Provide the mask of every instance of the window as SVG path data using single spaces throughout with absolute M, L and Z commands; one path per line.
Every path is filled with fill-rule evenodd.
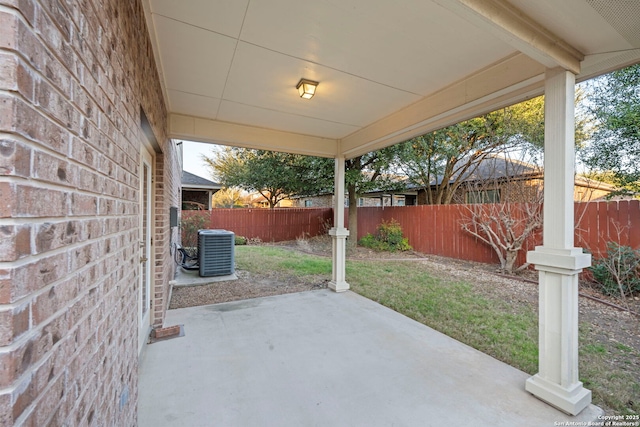
M 466 204 L 491 203 L 500 203 L 500 189 L 493 189 L 495 190 L 471 191 L 466 192 Z
M 312 207 L 312 200 L 305 200 L 304 203 L 304 207 Z
M 362 198 L 358 198 L 357 205 L 358 206 L 362 207 L 363 205 L 364 207 L 364 199 Z

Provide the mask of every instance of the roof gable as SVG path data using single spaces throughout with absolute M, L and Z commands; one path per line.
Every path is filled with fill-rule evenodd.
M 181 181 L 182 187 L 188 187 L 205 188 L 218 189 L 223 188 L 221 184 L 214 182 L 191 173 L 183 170 L 182 173 L 182 179 Z

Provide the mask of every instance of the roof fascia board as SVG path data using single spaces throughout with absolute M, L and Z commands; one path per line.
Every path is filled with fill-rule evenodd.
M 188 184 L 190 185 L 184 185 L 184 184 L 180 187 L 184 190 L 195 190 L 200 191 L 205 190 L 209 191 L 222 189 L 222 186 L 207 186 L 201 185 L 203 186 Z

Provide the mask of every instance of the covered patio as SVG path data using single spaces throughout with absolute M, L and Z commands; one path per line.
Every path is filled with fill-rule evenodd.
M 185 336 L 149 345 L 141 361 L 138 422 L 141 427 L 161 426 L 342 426 L 554 426 L 566 421 L 581 422 L 597 421 L 602 412 L 591 404 L 575 418 L 553 408 L 524 391 L 526 374 L 387 308 L 349 291 L 342 294 L 321 290 L 168 311 L 167 322 L 184 325 Z
M 197 2 L 173 2 L 169 0 L 142 0 L 168 110 L 170 138 L 335 158 L 333 249 L 333 270 L 330 288 L 339 293 L 350 289 L 345 272 L 345 243 L 349 234 L 344 219 L 345 160 L 439 129 L 545 93 L 544 243 L 527 257 L 540 273 L 539 374 L 504 384 L 493 374 L 475 384 L 474 373 L 451 368 L 440 383 L 459 384 L 443 393 L 458 404 L 426 406 L 431 411 L 448 407 L 449 418 L 460 415 L 472 396 L 453 397 L 481 383 L 476 409 L 487 399 L 499 414 L 503 399 L 525 390 L 569 414 L 590 413 L 591 392 L 583 387 L 578 374 L 578 274 L 590 264 L 590 256 L 573 246 L 574 124 L 575 83 L 640 61 L 640 3 L 590 0 L 545 1 L 509 0 L 405 0 L 398 2 L 356 0 L 343 2 L 286 0 L 271 2 L 257 0 Z M 419 391 L 409 394 L 423 405 L 431 405 L 428 398 L 439 389 L 418 371 L 402 373 Z M 327 316 L 316 325 L 335 339 L 349 332 L 349 320 L 334 322 Z M 332 387 L 344 387 L 344 358 L 336 357 L 333 364 L 319 363 L 322 378 L 333 375 L 332 369 L 341 369 Z M 225 328 L 208 328 L 206 337 L 212 344 L 225 339 Z M 297 88 L 305 79 L 316 83 L 315 96 L 304 96 Z M 239 379 L 232 377 L 208 386 L 232 389 Z M 421 336 L 403 343 L 408 349 L 430 344 Z M 448 355 L 423 348 L 427 359 L 439 354 L 443 364 L 459 350 Z M 201 371 L 184 372 L 184 381 L 197 381 Z M 296 323 L 284 322 L 283 334 L 293 334 Z M 250 332 L 240 328 L 236 339 L 244 342 Z M 243 365 L 248 372 L 261 365 L 259 360 Z M 398 359 L 388 354 L 380 369 Z M 336 391 L 333 402 L 347 412 Z M 202 362 L 198 353 L 190 352 L 190 358 Z M 255 309 L 241 311 L 251 318 Z M 495 424 L 501 417 L 492 417 L 489 424 Z M 170 312 L 164 324 L 174 321 Z M 382 398 L 373 408 L 384 407 Z M 221 359 L 233 363 L 228 354 Z M 399 332 L 390 330 L 389 339 Z

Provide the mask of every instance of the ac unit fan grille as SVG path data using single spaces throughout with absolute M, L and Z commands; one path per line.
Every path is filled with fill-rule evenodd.
M 198 236 L 199 275 L 204 277 L 209 276 L 231 275 L 235 272 L 234 261 L 234 241 L 235 243 L 234 233 L 226 230 L 199 230 Z

